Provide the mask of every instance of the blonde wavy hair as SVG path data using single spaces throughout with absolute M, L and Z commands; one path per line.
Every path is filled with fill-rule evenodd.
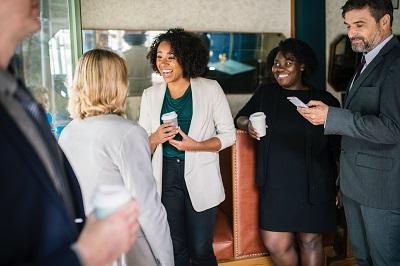
M 70 98 L 68 104 L 68 110 L 72 118 L 83 118 L 104 114 L 113 114 L 122 115 L 124 112 L 124 106 L 128 91 L 127 74 L 127 66 L 125 60 L 112 51 L 101 49 L 94 49 L 85 53 L 80 59 L 76 68 L 73 83 L 70 92 Z

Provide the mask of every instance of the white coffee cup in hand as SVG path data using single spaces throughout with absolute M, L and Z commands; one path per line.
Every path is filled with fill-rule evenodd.
M 266 115 L 262 112 L 257 112 L 250 115 L 249 119 L 252 126 L 254 128 L 258 135 L 258 137 L 262 137 L 266 135 Z
M 107 185 L 99 185 L 96 189 L 93 199 L 93 203 L 95 215 L 97 219 L 104 219 L 113 213 L 122 206 L 127 203 L 132 199 L 131 195 L 125 187 L 121 185 Z M 121 255 L 113 265 L 119 266 L 123 266 L 126 264 L 124 255 Z
M 99 185 L 96 189 L 93 199 L 93 203 L 95 214 L 97 219 L 103 219 L 110 215 L 120 207 L 125 204 L 132 199 L 131 195 L 125 187 L 121 185 Z
M 166 113 L 161 116 L 161 120 L 162 120 L 164 124 L 167 123 L 173 123 L 177 128 L 178 126 L 178 121 L 177 117 L 178 117 L 177 113 L 175 111 L 171 111 L 173 112 Z

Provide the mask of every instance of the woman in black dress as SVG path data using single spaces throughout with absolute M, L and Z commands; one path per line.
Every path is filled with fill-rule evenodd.
M 257 159 L 256 180 L 260 193 L 260 204 L 259 217 L 261 233 L 264 244 L 269 251 L 275 265 L 299 265 L 299 256 L 301 265 L 324 265 L 324 259 L 322 233 L 336 231 L 335 196 L 335 180 L 340 149 L 340 136 L 325 136 L 323 126 L 315 127 L 306 120 L 296 111 L 296 107 L 286 97 L 295 96 L 306 103 L 312 99 L 317 99 L 331 106 L 339 106 L 339 102 L 328 92 L 321 90 L 315 90 L 308 84 L 307 79 L 316 70 L 318 62 L 312 49 L 304 42 L 291 38 L 280 42 L 272 67 L 272 72 L 276 82 L 261 85 L 249 101 L 239 112 L 235 119 L 237 127 L 248 131 L 249 135 L 257 140 L 256 149 Z M 248 119 L 251 114 L 260 111 L 265 113 L 268 127 L 266 136 L 260 138 Z

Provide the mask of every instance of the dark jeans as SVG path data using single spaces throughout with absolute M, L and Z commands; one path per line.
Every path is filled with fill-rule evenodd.
M 357 202 L 343 195 L 343 201 L 348 229 L 352 246 L 353 255 L 357 260 L 357 264 L 360 266 L 400 265 L 400 210 L 383 210 L 364 206 Z
M 213 239 L 214 226 L 216 218 L 216 207 L 211 208 L 201 212 L 196 212 L 193 207 L 189 196 L 184 178 L 184 160 L 175 158 L 170 158 L 164 157 L 163 164 L 162 193 L 162 202 L 165 207 L 170 228 L 173 245 L 174 253 L 175 266 L 187 266 L 191 265 L 212 266 L 216 266 L 217 264 L 212 245 Z M 206 190 L 204 192 L 206 197 Z

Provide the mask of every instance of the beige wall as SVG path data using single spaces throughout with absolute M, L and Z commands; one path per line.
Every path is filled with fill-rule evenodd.
M 290 18 L 290 0 L 174 0 L 81 0 L 82 18 L 82 22 L 83 28 L 90 29 L 102 29 L 106 28 L 113 29 L 150 30 L 164 30 L 173 27 L 183 27 L 187 30 L 194 31 L 222 31 L 245 32 L 273 32 L 282 33 L 286 36 L 290 36 L 291 19 Z
M 273 32 L 282 33 L 286 36 L 290 36 L 291 28 L 291 0 L 172 0 L 81 0 L 82 8 L 82 24 L 85 29 L 104 29 L 161 30 L 179 26 L 191 31 L 221 31 L 244 32 Z M 341 34 L 347 34 L 341 15 L 341 7 L 347 0 L 326 0 L 326 40 L 327 70 L 328 66 L 330 44 Z M 235 114 L 242 104 L 248 99 L 249 95 L 228 95 L 232 111 Z M 138 112 L 140 97 L 130 98 L 127 103 L 130 118 L 135 119 Z M 395 34 L 400 34 L 400 17 L 399 10 L 395 10 L 393 28 Z M 339 94 L 334 91 L 328 83 L 327 89 L 340 99 Z
M 291 0 L 172 0 L 81 0 L 82 24 L 83 29 L 119 29 L 142 30 L 164 30 L 173 27 L 181 27 L 191 31 L 216 31 L 282 33 L 286 36 L 290 36 L 291 28 Z M 139 112 L 140 97 L 128 97 L 126 111 L 128 119 L 137 120 Z M 251 95 L 227 95 L 233 115 L 241 108 Z
M 336 0 L 334 1 L 330 0 L 326 0 L 326 39 L 327 71 L 328 69 L 328 64 L 330 49 L 330 44 L 342 34 L 346 34 L 346 29 L 344 25 L 341 13 L 341 8 L 347 0 Z M 400 14 L 399 9 L 394 10 L 393 31 L 396 34 L 400 34 Z M 327 87 L 330 92 L 339 98 L 339 93 L 336 93 L 328 83 Z

